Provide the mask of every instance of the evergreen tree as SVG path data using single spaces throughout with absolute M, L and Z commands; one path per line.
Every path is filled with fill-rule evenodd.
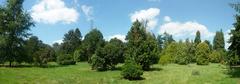
M 236 65 L 240 64 L 240 60 L 239 62 L 240 56 L 239 58 L 240 54 L 240 16 L 238 15 L 236 15 L 236 23 L 234 23 L 234 29 L 231 30 L 230 34 L 231 36 L 229 41 L 230 45 L 228 49 L 229 50 L 229 54 L 227 58 L 228 58 L 228 61 L 229 65 Z
M 134 60 L 137 63 L 141 65 L 143 70 L 149 70 L 151 65 L 154 63 L 155 57 L 157 57 L 157 52 L 158 50 L 157 45 L 157 41 L 154 36 L 150 33 L 146 31 L 146 29 L 142 23 L 137 20 L 137 21 L 134 22 L 131 28 L 126 37 L 126 40 L 128 40 L 127 47 L 128 50 L 127 50 L 125 54 L 126 58 L 130 58 Z
M 95 53 L 95 52 L 97 48 L 105 46 L 104 45 L 105 41 L 104 41 L 102 33 L 97 29 L 93 29 L 88 33 L 86 34 L 84 39 L 83 42 L 83 47 L 86 52 L 86 55 L 84 55 L 88 57 L 86 57 L 88 61 L 89 63 L 90 61 L 91 56 Z
M 210 51 L 208 44 L 204 42 L 200 43 L 199 43 L 196 48 L 196 54 L 195 52 L 196 57 L 196 61 L 198 65 L 208 65 L 209 61 L 209 57 Z
M 216 50 L 225 50 L 225 46 L 224 35 L 222 31 L 222 30 L 218 31 L 217 31 L 213 41 L 213 49 Z
M 82 38 L 80 30 L 77 28 L 78 29 L 67 31 L 69 32 L 65 34 L 64 37 L 62 45 L 60 49 L 61 51 L 61 53 L 66 54 L 73 54 L 75 50 L 79 47 L 80 47 L 81 43 L 81 40 Z
M 200 42 L 201 43 L 200 31 L 197 31 L 196 34 L 194 42 L 197 46 Z

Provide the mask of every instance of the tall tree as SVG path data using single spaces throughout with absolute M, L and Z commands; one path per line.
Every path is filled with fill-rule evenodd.
M 97 29 L 93 29 L 88 33 L 86 34 L 84 39 L 83 42 L 84 49 L 86 50 L 86 55 L 89 63 L 90 61 L 91 56 L 95 53 L 95 52 L 97 48 L 102 47 L 104 46 L 104 42 L 106 41 L 104 41 L 102 33 Z
M 158 35 L 157 38 L 158 45 L 160 53 L 163 49 L 163 44 L 164 44 L 162 35 Z
M 236 15 L 236 22 L 234 24 L 234 29 L 231 30 L 230 34 L 231 36 L 229 40 L 230 45 L 228 49 L 229 51 L 228 61 L 229 65 L 235 65 L 240 64 L 240 16 L 238 15 Z
M 197 31 L 196 34 L 194 42 L 196 45 L 200 43 L 201 43 L 200 31 Z
M 224 34 L 223 34 L 222 30 L 218 31 L 217 31 L 214 38 L 213 43 L 213 49 L 216 50 L 224 50 L 225 48 Z
M 163 42 L 164 46 L 162 47 L 166 48 L 168 44 L 169 44 L 175 41 L 172 36 L 173 35 L 166 33 L 168 32 L 164 32 L 163 35 L 163 40 L 164 44 Z
M 64 35 L 63 43 L 61 47 L 61 52 L 65 54 L 73 54 L 75 50 L 79 47 L 80 47 L 82 38 L 80 30 L 77 28 L 78 29 L 67 31 L 69 32 Z
M 29 36 L 28 30 L 30 30 L 30 27 L 34 25 L 34 24 L 31 17 L 28 12 L 24 11 L 22 6 L 24 1 L 25 0 L 7 0 L 7 3 L 5 7 L 1 8 L 0 21 L 0 36 L 3 36 L 6 44 L 5 44 L 6 46 L 0 50 L 2 51 L 0 52 L 4 52 L 5 54 L 6 61 L 9 61 L 9 65 L 12 66 L 12 62 L 17 61 L 21 61 L 17 59 L 21 59 L 23 55 L 24 56 L 22 52 L 24 39 L 25 37 Z
M 153 64 L 155 59 L 153 58 L 157 57 L 158 46 L 157 45 L 157 41 L 154 36 L 154 35 L 149 32 L 146 31 L 146 29 L 142 23 L 137 20 L 137 21 L 134 22 L 131 28 L 126 37 L 126 40 L 128 40 L 127 46 L 128 48 L 127 52 L 125 54 L 127 59 L 132 59 L 137 63 L 141 65 L 143 70 L 149 70 L 151 65 Z

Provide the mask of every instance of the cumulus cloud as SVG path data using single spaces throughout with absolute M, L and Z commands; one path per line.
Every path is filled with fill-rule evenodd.
M 131 18 L 130 16 L 131 22 L 133 22 L 137 20 L 142 21 L 140 22 L 147 21 L 148 22 L 147 27 L 147 29 L 151 30 L 155 28 L 158 22 L 157 16 L 160 14 L 160 9 L 156 8 L 150 8 L 145 10 L 135 11 L 135 12 L 130 14 Z
M 76 9 L 67 7 L 66 6 L 64 2 L 65 1 L 59 0 L 40 0 L 39 2 L 32 7 L 30 11 L 31 11 L 31 15 L 34 21 L 39 22 L 47 23 L 52 24 L 59 23 L 57 22 L 69 23 L 67 24 L 74 22 L 76 22 L 78 20 L 79 14 Z
M 207 39 L 212 37 L 214 34 L 214 33 L 209 31 L 206 26 L 197 22 L 193 21 L 181 22 L 174 22 L 170 21 L 172 22 L 164 23 L 164 24 L 160 26 L 159 34 L 163 34 L 165 32 L 169 33 L 178 38 L 184 37 L 187 38 L 185 37 L 191 38 L 189 37 L 195 36 L 196 32 L 199 30 L 201 34 L 201 36 L 203 39 Z
M 93 16 L 92 18 L 93 12 L 93 7 L 91 6 L 86 5 L 82 5 L 81 8 L 83 12 L 86 16 L 88 21 L 89 21 L 93 20 Z
M 126 42 L 125 38 L 126 36 L 125 35 L 117 34 L 116 35 L 110 36 L 106 38 L 108 41 L 112 39 L 112 38 L 116 38 L 122 41 L 122 42 Z
M 233 29 L 235 28 L 231 28 L 226 31 L 224 33 L 225 46 L 225 47 L 227 50 L 230 45 L 230 43 L 228 43 L 229 39 L 230 39 L 231 35 L 229 34 L 232 29 Z

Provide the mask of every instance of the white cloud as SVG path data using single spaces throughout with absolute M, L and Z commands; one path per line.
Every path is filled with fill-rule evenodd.
M 184 23 L 178 22 L 172 22 L 164 23 L 164 24 L 160 26 L 159 34 L 164 34 L 162 33 L 166 32 L 173 35 L 175 37 L 179 38 L 184 37 L 184 38 L 188 37 L 189 38 L 195 36 L 196 32 L 199 30 L 201 34 L 201 36 L 203 39 L 207 39 L 212 38 L 212 37 L 214 34 L 214 33 L 209 31 L 206 26 L 194 21 L 188 21 L 186 22 L 182 22 Z
M 135 11 L 135 12 L 130 14 L 131 18 L 130 16 L 131 22 L 133 22 L 137 20 L 142 21 L 140 22 L 144 21 L 148 21 L 147 28 L 147 29 L 151 30 L 155 28 L 158 22 L 157 16 L 160 14 L 160 9 L 156 8 L 150 8 L 145 10 Z
M 63 43 L 63 39 L 59 39 L 61 40 L 52 41 L 54 42 L 51 44 L 57 43 L 59 44 Z
M 122 42 L 126 42 L 125 38 L 126 36 L 125 35 L 117 34 L 116 35 L 110 36 L 106 38 L 107 40 L 108 41 L 112 39 L 112 38 L 116 38 L 122 41 Z
M 39 22 L 47 23 L 50 24 L 54 24 L 59 22 L 68 23 L 68 24 L 74 22 L 76 22 L 78 20 L 79 14 L 76 9 L 72 8 L 65 7 L 67 6 L 65 5 L 64 1 L 60 0 L 41 0 L 31 8 L 31 15 L 34 21 Z
M 172 19 L 168 16 L 164 16 L 164 21 L 166 22 L 170 22 L 171 20 Z
M 93 16 L 92 18 L 93 12 L 93 7 L 92 6 L 82 5 L 81 8 L 83 12 L 86 16 L 88 21 L 89 21 L 93 20 Z
M 228 43 L 229 39 L 230 39 L 231 35 L 229 34 L 232 29 L 233 29 L 235 28 L 231 28 L 226 31 L 224 33 L 225 46 L 225 47 L 227 50 L 230 45 L 230 43 Z

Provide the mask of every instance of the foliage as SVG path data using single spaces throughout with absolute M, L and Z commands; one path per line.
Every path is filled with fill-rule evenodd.
M 127 50 L 125 54 L 126 57 L 130 57 L 131 58 L 137 63 L 141 65 L 143 70 L 149 70 L 151 65 L 158 62 L 159 57 L 158 56 L 159 53 L 158 49 L 158 45 L 157 40 L 156 40 L 154 35 L 149 32 L 146 31 L 146 29 L 142 23 L 137 20 L 137 21 L 134 22 L 131 28 L 126 37 L 126 40 L 128 40 L 127 45 Z
M 200 31 L 197 31 L 196 34 L 194 41 L 195 44 L 197 45 L 202 42 L 201 41 Z
M 220 51 L 214 50 L 214 52 L 213 50 L 209 56 L 209 58 L 210 62 L 214 63 L 218 63 L 222 61 L 223 57 L 221 52 Z
M 34 25 L 34 24 L 30 15 L 26 12 L 24 12 L 23 8 L 22 4 L 23 5 L 24 0 L 7 0 L 6 6 L 0 7 L 1 14 L 0 12 L 0 36 L 4 38 L 4 45 L 6 46 L 1 46 L 1 51 L 0 49 L 1 55 L 1 57 L 4 58 L 4 61 L 9 61 L 9 65 L 11 66 L 13 61 L 21 62 L 23 61 L 25 57 L 23 50 L 24 38 L 27 38 L 25 37 L 29 36 L 28 30 L 30 30 L 30 27 Z
M 84 56 L 87 56 L 87 59 L 89 63 L 90 61 L 91 56 L 95 53 L 95 52 L 97 48 L 105 46 L 104 45 L 105 41 L 104 41 L 102 33 L 97 29 L 93 29 L 88 33 L 86 34 L 84 40 L 83 39 L 83 44 L 84 48 L 83 46 L 84 51 L 86 51 L 86 55 Z
M 218 31 L 217 31 L 213 41 L 213 49 L 216 50 L 225 49 L 225 46 L 224 35 L 222 31 L 222 30 Z
M 229 41 L 230 45 L 228 49 L 229 50 L 228 54 L 229 53 L 227 58 L 228 62 L 228 63 L 230 66 L 233 65 L 239 65 L 240 63 L 240 59 L 239 61 L 240 57 L 239 58 L 240 54 L 240 16 L 238 15 L 236 15 L 236 22 L 234 24 L 234 29 L 231 30 L 230 34 L 231 36 Z
M 135 60 L 129 60 L 126 62 L 125 63 L 123 66 L 123 69 L 121 73 L 121 74 L 123 77 L 123 78 L 131 80 L 134 80 L 141 79 L 141 74 L 142 76 L 143 72 L 140 65 L 139 65 L 135 62 L 133 61 Z
M 209 61 L 209 56 L 210 50 L 208 44 L 204 42 L 200 43 L 199 43 L 196 48 L 196 54 L 195 52 L 196 56 L 196 61 L 198 65 L 208 65 Z
M 115 65 L 119 63 L 124 59 L 123 54 L 123 42 L 122 44 L 121 40 L 114 38 L 115 39 L 111 39 L 109 43 L 108 43 L 102 48 L 98 48 L 95 53 L 91 59 L 92 70 L 93 69 L 95 69 L 99 71 L 113 69 L 115 69 Z
M 106 64 L 105 63 L 104 65 L 105 61 L 104 59 L 100 57 L 95 54 L 93 54 L 93 56 L 91 58 L 91 63 L 92 69 L 99 71 L 105 71 L 107 68 Z
M 75 50 L 79 47 L 80 47 L 81 43 L 81 40 L 82 38 L 80 30 L 78 28 L 74 30 L 69 30 L 68 33 L 67 32 L 64 36 L 63 42 L 60 48 L 60 52 L 66 54 L 73 54 Z
M 175 62 L 179 64 L 186 64 L 190 63 L 190 59 L 191 59 L 188 53 L 188 47 L 186 43 L 179 42 L 176 48 L 177 48 Z
M 60 54 L 57 58 L 57 60 L 58 64 L 63 65 L 72 65 L 76 64 L 76 61 L 74 61 L 73 56 L 69 54 Z
M 34 53 L 33 56 L 34 56 L 33 59 L 35 64 L 40 66 L 44 66 L 49 62 L 47 61 L 51 60 L 51 57 L 55 54 L 51 52 L 53 51 L 48 47 L 44 47 L 46 48 L 42 48 Z

